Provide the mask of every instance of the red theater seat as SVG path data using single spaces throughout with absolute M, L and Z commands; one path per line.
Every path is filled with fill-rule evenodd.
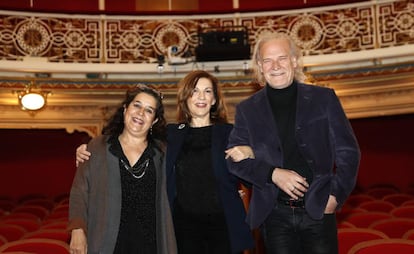
M 1 220 L 1 223 L 4 224 L 13 225 L 17 225 L 22 227 L 28 232 L 30 232 L 35 231 L 39 229 L 41 225 L 39 220 L 37 219 L 18 218 L 7 218 L 9 219 L 5 219 Z
M 31 213 L 21 212 L 12 212 L 14 213 L 9 213 L 0 218 L 0 222 L 2 220 L 9 219 L 13 219 L 17 218 L 22 219 L 26 219 L 39 220 L 40 222 L 40 218 L 38 216 Z
M 0 246 L 1 246 L 8 242 L 8 241 L 4 236 L 0 235 Z
M 349 196 L 345 203 L 345 205 L 349 205 L 353 207 L 357 207 L 361 204 L 365 202 L 375 200 L 375 198 L 369 195 L 360 193 L 361 194 L 353 194 Z
M 397 194 L 391 194 L 384 196 L 382 200 L 388 201 L 392 203 L 396 206 L 400 206 L 402 204 L 407 201 L 414 200 L 414 196 L 406 193 L 399 193 Z
M 351 208 L 347 207 L 342 209 L 336 213 L 336 217 L 338 222 L 345 221 L 347 220 L 347 218 L 355 214 L 364 213 L 368 211 L 364 209 L 357 207 L 359 208 Z
M 56 205 L 54 201 L 48 198 L 33 198 L 35 199 L 30 199 L 22 202 L 20 205 L 38 205 L 43 207 L 47 209 L 47 210 L 51 210 Z
M 394 208 L 391 212 L 391 213 L 394 217 L 405 218 L 410 218 L 414 219 L 414 205 L 410 205 L 412 206 L 402 206 Z
M 36 239 L 23 239 L 7 243 L 0 247 L 0 253 L 3 253 L 20 251 L 32 253 L 47 254 L 69 254 L 69 245 L 59 240 L 47 239 L 42 239 L 38 238 Z
M 414 254 L 414 241 L 403 239 L 378 239 L 376 240 L 366 241 L 357 244 L 351 248 L 348 254 Z
M 2 198 L 0 198 L 0 209 L 4 211 L 10 211 L 15 207 L 17 206 L 16 202 L 10 199 Z
M 414 240 L 414 229 L 409 229 L 411 230 L 406 231 L 403 236 L 402 238 L 404 239 L 413 240 Z
M 373 187 L 369 187 L 365 192 L 367 194 L 375 198 L 376 199 L 381 199 L 385 196 L 391 194 L 396 194 L 401 192 L 396 188 L 393 186 L 371 186 Z
M 69 233 L 66 229 L 39 229 L 39 230 L 25 234 L 23 238 L 24 239 L 42 238 L 58 240 L 68 243 L 69 243 L 70 238 L 70 234 Z
M 337 227 L 338 229 L 345 228 L 356 228 L 356 226 L 349 222 L 345 221 L 340 221 L 337 223 Z
M 388 201 L 380 200 L 375 200 L 371 201 L 368 201 L 363 203 L 358 207 L 368 211 L 387 212 L 389 212 L 395 208 L 396 206 L 392 203 Z
M 338 240 L 339 254 L 347 254 L 350 249 L 356 244 L 365 241 L 379 239 L 386 239 L 389 237 L 382 232 L 376 230 L 365 228 L 346 228 L 344 229 L 338 229 Z
M 49 214 L 49 210 L 42 206 L 38 205 L 25 205 L 23 204 L 16 207 L 12 210 L 12 213 L 16 212 L 20 212 L 31 213 L 37 216 L 42 220 L 43 219 Z
M 392 218 L 392 216 L 390 213 L 380 212 L 367 212 L 365 213 L 360 213 L 349 216 L 346 220 L 357 227 L 363 228 L 367 228 L 372 224 L 380 220 Z
M 0 234 L 10 242 L 10 241 L 14 241 L 22 238 L 27 232 L 22 226 L 7 224 L 0 224 Z
M 386 219 L 375 222 L 370 225 L 370 228 L 384 232 L 387 235 L 391 238 L 402 238 L 405 233 L 409 230 L 414 228 L 414 219 L 402 218 L 389 218 L 391 219 Z
M 42 225 L 41 228 L 44 229 L 66 229 L 68 225 L 68 221 L 66 220 L 60 220 L 56 221 L 48 221 L 48 223 Z
M 403 206 L 414 206 L 414 200 L 409 200 L 404 202 L 400 205 Z

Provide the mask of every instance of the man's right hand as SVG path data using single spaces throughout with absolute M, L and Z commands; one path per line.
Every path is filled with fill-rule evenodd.
M 309 186 L 305 178 L 301 176 L 296 172 L 292 170 L 279 168 L 274 168 L 272 175 L 272 180 L 274 184 L 275 184 L 286 193 L 293 199 L 297 199 L 303 197 L 307 190 Z
M 87 160 L 89 160 L 89 158 L 91 155 L 91 153 L 85 149 L 87 149 L 87 144 L 81 144 L 76 150 L 76 167 L 78 167 L 80 163 L 82 163 Z

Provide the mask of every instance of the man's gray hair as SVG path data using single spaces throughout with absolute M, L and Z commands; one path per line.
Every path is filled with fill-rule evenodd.
M 252 60 L 252 66 L 254 77 L 261 86 L 266 84 L 263 73 L 262 74 L 258 65 L 258 62 L 262 60 L 261 57 L 261 51 L 263 44 L 271 40 L 280 39 L 285 40 L 289 43 L 291 57 L 295 57 L 297 62 L 297 66 L 294 73 L 294 78 L 296 81 L 303 82 L 306 78 L 306 77 L 303 71 L 303 59 L 301 50 L 294 42 L 289 35 L 284 33 L 272 32 L 268 32 L 261 34 L 254 48 Z

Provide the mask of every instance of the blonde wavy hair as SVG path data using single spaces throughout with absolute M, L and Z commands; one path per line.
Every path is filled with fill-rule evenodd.
M 258 64 L 261 60 L 261 51 L 263 44 L 269 41 L 274 40 L 285 40 L 288 42 L 290 50 L 290 55 L 296 58 L 297 62 L 297 66 L 294 72 L 294 78 L 296 81 L 303 82 L 306 80 L 306 77 L 303 70 L 303 58 L 301 50 L 294 42 L 288 34 L 282 33 L 272 32 L 268 32 L 262 34 L 259 38 L 254 48 L 252 60 L 253 77 L 260 85 L 264 86 L 266 83 L 264 76 L 260 69 Z

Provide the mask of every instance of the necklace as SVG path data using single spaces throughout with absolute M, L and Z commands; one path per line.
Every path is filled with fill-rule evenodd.
M 144 176 L 149 165 L 150 160 L 148 157 L 144 162 L 136 166 L 132 167 L 131 167 L 126 163 L 125 163 L 123 159 L 120 159 L 120 160 L 124 167 L 134 178 L 139 179 L 143 177 Z

